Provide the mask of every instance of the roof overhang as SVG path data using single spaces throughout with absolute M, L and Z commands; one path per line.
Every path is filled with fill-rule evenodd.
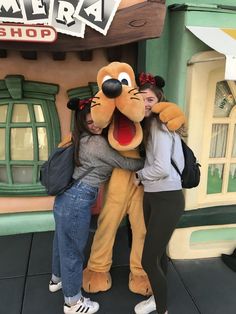
M 84 38 L 80 38 L 63 34 L 58 34 L 57 40 L 53 43 L 47 45 L 38 43 L 0 41 L 0 50 L 5 49 L 11 49 L 21 51 L 40 51 L 63 52 L 81 51 L 99 48 L 105 48 L 123 45 L 142 40 L 160 37 L 163 29 L 166 12 L 165 0 L 140 0 L 134 1 L 123 1 L 123 3 L 132 3 L 132 5 L 124 5 L 119 9 L 117 11 L 106 35 L 104 35 L 89 27 L 86 27 Z
M 236 80 L 236 28 L 228 28 L 210 27 L 190 26 L 186 26 L 194 35 L 211 48 L 215 50 L 220 53 L 224 54 L 226 58 L 225 75 L 225 80 Z

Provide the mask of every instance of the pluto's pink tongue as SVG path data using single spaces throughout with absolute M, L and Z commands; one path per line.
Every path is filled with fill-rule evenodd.
M 117 110 L 116 111 L 114 115 L 114 130 L 113 134 L 114 138 L 118 141 L 119 144 L 124 146 L 129 144 L 131 142 L 135 135 L 135 127 L 134 123 L 121 113 Z

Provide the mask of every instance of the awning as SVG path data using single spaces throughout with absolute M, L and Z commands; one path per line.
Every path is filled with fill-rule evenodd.
M 226 56 L 225 77 L 226 80 L 236 80 L 236 29 L 228 28 L 205 27 L 193 26 L 186 26 L 193 34 L 206 44 L 213 49 Z

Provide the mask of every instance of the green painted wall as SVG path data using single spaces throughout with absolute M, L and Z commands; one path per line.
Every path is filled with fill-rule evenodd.
M 163 32 L 160 38 L 144 41 L 139 44 L 138 71 L 145 71 L 160 75 L 164 77 L 166 82 L 165 93 L 168 100 L 175 102 L 184 109 L 185 105 L 187 61 L 194 55 L 199 52 L 209 50 L 210 48 L 194 36 L 186 27 L 187 25 L 198 26 L 223 27 L 236 28 L 236 4 L 235 0 L 224 0 L 224 8 L 217 6 L 223 2 L 219 0 L 201 0 L 200 4 L 197 0 L 186 3 L 166 0 L 167 12 Z M 235 7 L 228 9 L 230 5 Z
M 35 232 L 52 231 L 55 229 L 55 225 L 52 211 L 42 212 L 21 213 L 9 214 L 0 214 L 0 236 L 5 235 L 19 234 Z
M 198 244 L 208 244 L 211 242 L 215 243 L 219 242 L 236 241 L 236 228 L 231 227 L 233 228 L 218 228 L 205 230 L 201 230 L 195 231 L 191 234 L 190 241 L 190 246 Z

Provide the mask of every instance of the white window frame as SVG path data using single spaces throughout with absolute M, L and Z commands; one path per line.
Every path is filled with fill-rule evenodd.
M 211 140 L 212 124 L 218 122 L 222 123 L 224 121 L 228 123 L 230 118 L 213 118 L 213 113 L 216 88 L 216 83 L 224 80 L 225 62 L 225 56 L 214 51 L 208 51 L 199 53 L 193 56 L 189 63 L 186 80 L 187 84 L 187 96 L 186 100 L 188 124 L 188 137 L 187 141 L 189 145 L 195 152 L 201 165 L 201 181 L 199 187 L 185 191 L 186 203 L 186 209 L 188 210 L 205 207 L 235 204 L 236 200 L 236 192 L 227 192 L 228 175 L 223 181 L 222 193 L 207 194 L 208 164 L 225 163 L 225 173 L 229 174 L 229 164 L 236 161 L 236 159 L 229 156 L 230 147 L 227 143 L 226 154 L 226 158 L 209 158 Z M 234 119 L 236 125 L 236 109 L 233 107 L 230 117 L 232 124 Z M 228 81 L 228 83 L 234 96 L 236 95 L 235 85 Z M 229 135 L 232 143 L 232 131 Z

